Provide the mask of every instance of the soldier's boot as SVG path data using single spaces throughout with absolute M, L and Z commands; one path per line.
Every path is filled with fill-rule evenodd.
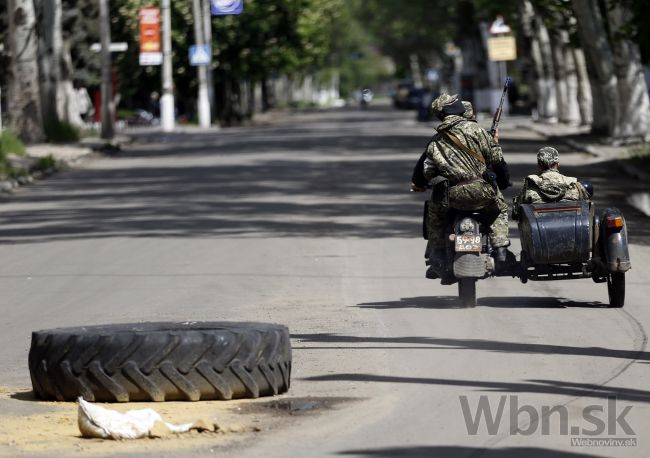
M 497 247 L 497 249 L 495 258 L 496 262 L 496 268 L 497 272 L 506 272 L 513 268 L 516 263 L 516 257 L 506 246 Z
M 441 278 L 446 272 L 445 263 L 446 265 L 446 253 L 444 248 L 430 249 L 429 258 L 426 262 L 428 266 L 425 276 L 429 279 L 434 279 Z

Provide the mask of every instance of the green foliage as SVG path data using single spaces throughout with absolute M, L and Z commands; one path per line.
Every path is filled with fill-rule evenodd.
M 31 166 L 30 171 L 32 173 L 37 171 L 42 172 L 56 170 L 59 166 L 59 162 L 51 155 L 46 155 L 48 156 L 41 157 Z
M 631 159 L 646 162 L 650 161 L 650 145 L 643 145 L 639 146 L 627 150 L 628 155 Z
M 431 59 L 433 55 L 444 55 L 444 45 L 454 36 L 455 28 L 455 16 L 458 5 L 464 3 L 450 0 L 433 3 L 427 0 L 413 0 L 406 2 L 398 0 L 369 0 L 356 3 L 356 14 L 360 21 L 377 39 L 381 51 L 392 58 L 397 66 L 397 73 L 402 76 L 410 73 L 410 56 L 415 54 L 426 67 L 434 63 Z
M 4 129 L 0 135 L 0 177 L 13 176 L 17 173 L 16 172 L 7 159 L 8 154 L 15 154 L 21 156 L 25 154 L 25 148 L 22 142 L 9 130 Z
M 257 80 L 277 74 L 302 74 L 328 66 L 331 53 L 333 29 L 346 4 L 346 0 L 246 0 L 243 14 L 239 15 L 212 17 L 213 53 L 212 67 L 217 85 L 222 84 L 226 81 Z M 141 67 L 138 62 L 139 44 L 139 32 L 138 13 L 141 8 L 152 4 L 147 0 L 113 0 L 111 4 L 112 30 L 112 41 L 125 41 L 130 44 L 127 52 L 113 54 L 121 79 L 128 77 L 128 81 L 118 81 L 123 106 L 147 108 L 151 92 L 159 92 L 161 77 L 159 66 Z M 173 62 L 175 90 L 179 102 L 196 99 L 197 77 L 197 67 L 190 67 L 188 55 L 189 46 L 195 44 L 192 2 L 185 0 L 172 0 L 171 5 Z
M 25 148 L 23 143 L 10 130 L 4 129 L 0 135 L 0 160 L 4 160 L 8 154 L 25 155 Z
M 57 122 L 59 121 L 47 123 L 44 127 L 45 133 L 48 140 L 54 143 L 70 143 L 79 141 L 81 136 L 79 128 L 67 122 Z

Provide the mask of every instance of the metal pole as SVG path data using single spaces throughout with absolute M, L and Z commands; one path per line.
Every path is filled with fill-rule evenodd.
M 111 53 L 109 48 L 111 40 L 110 33 L 109 11 L 108 0 L 99 0 L 100 18 L 101 57 L 101 138 L 111 140 L 114 136 L 113 113 L 114 111 L 113 106 L 111 68 Z
M 198 98 L 197 102 L 198 108 L 199 123 L 200 127 L 205 128 L 209 127 L 211 123 L 210 116 L 210 106 L 208 97 L 207 76 L 207 65 L 197 65 L 198 81 Z M 202 12 L 199 0 L 192 0 L 194 20 L 195 44 L 200 47 L 204 45 L 203 30 Z
M 2 95 L 1 84 L 0 87 L 0 135 L 2 132 L 2 108 L 1 103 Z
M 175 126 L 173 85 L 172 72 L 171 30 L 170 0 L 161 0 L 161 8 L 163 23 L 162 31 L 163 41 L 162 94 L 160 103 L 161 109 L 161 126 L 163 131 L 169 132 L 174 130 Z
M 209 47 L 210 56 L 213 56 L 212 45 L 212 27 L 211 4 L 210 0 L 202 0 L 203 8 L 203 21 L 205 42 Z M 214 88 L 212 64 L 207 65 L 207 76 L 208 96 L 210 107 L 210 111 L 212 118 L 215 118 L 216 112 L 216 108 L 214 96 Z

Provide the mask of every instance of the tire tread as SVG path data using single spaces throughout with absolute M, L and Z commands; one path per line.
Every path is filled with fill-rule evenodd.
M 117 330 L 112 333 L 104 327 L 94 335 L 92 331 L 78 334 L 66 334 L 64 329 L 34 332 L 28 361 L 34 392 L 39 398 L 72 401 L 81 396 L 88 401 L 109 402 L 221 399 L 250 398 L 279 394 L 288 391 L 290 384 L 291 351 L 288 331 L 285 326 L 272 325 L 228 327 L 226 322 L 213 329 L 175 329 Z

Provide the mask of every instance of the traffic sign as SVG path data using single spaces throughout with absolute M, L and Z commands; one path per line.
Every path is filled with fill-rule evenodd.
M 489 29 L 489 33 L 493 35 L 509 34 L 511 33 L 511 29 L 505 22 L 503 17 L 499 15 L 491 24 Z
M 128 50 L 128 43 L 124 42 L 109 43 L 109 52 L 124 52 Z M 101 43 L 94 43 L 89 47 L 90 51 L 95 52 L 101 52 Z
M 488 59 L 491 61 L 508 61 L 517 59 L 516 44 L 515 38 L 511 36 L 500 36 L 498 37 L 491 37 L 487 39 L 488 49 Z
M 211 11 L 212 15 L 216 16 L 221 15 L 237 15 L 243 13 L 243 0 L 211 0 Z
M 162 65 L 163 56 L 161 52 L 141 52 L 139 55 L 139 64 L 143 66 Z
M 208 65 L 211 61 L 211 55 L 209 45 L 194 45 L 190 46 L 189 57 L 190 61 L 190 65 L 194 66 L 203 65 Z

